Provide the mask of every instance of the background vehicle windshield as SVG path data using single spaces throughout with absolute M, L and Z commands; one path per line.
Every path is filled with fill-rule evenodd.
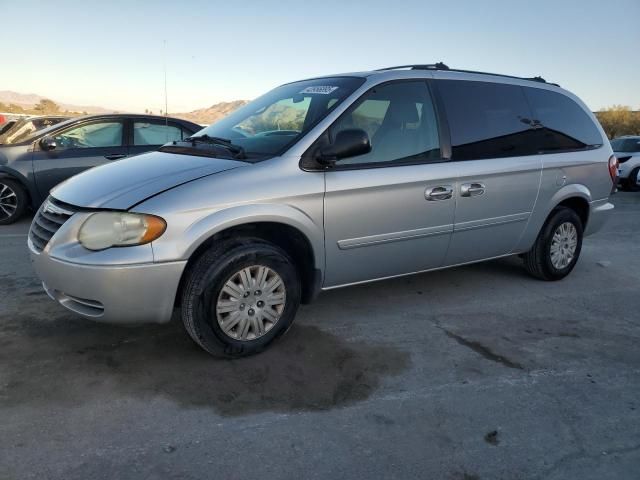
M 615 152 L 624 152 L 629 153 L 636 152 L 640 152 L 640 137 L 636 137 L 634 138 L 621 138 L 612 140 L 611 143 L 612 147 Z
M 198 132 L 194 136 L 204 135 L 225 138 L 244 148 L 247 154 L 262 157 L 274 156 L 282 153 L 299 139 L 364 82 L 364 78 L 348 77 L 329 77 L 292 83 L 281 86 L 256 99 L 227 117 Z
M 64 118 L 54 118 L 46 117 L 44 118 L 32 118 L 20 119 L 0 135 L 0 144 L 16 144 L 28 141 L 37 134 L 40 134 L 50 129 L 65 120 Z

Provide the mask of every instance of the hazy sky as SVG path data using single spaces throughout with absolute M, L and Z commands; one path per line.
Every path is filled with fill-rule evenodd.
M 370 69 L 399 64 L 443 61 L 452 67 L 528 76 L 540 75 L 578 94 L 593 110 L 618 103 L 640 108 L 640 0 L 539 0 L 429 1 L 425 0 L 313 1 L 184 1 L 0 0 L 2 55 L 0 62 L 0 89 L 41 94 L 66 103 L 103 106 L 122 110 L 139 111 L 149 108 L 157 111 L 164 106 L 163 42 L 166 38 L 169 112 L 187 111 L 225 100 L 250 99 L 281 83 L 317 75 Z

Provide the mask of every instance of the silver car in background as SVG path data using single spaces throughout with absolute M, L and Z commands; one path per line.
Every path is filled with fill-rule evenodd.
M 629 191 L 640 191 L 640 136 L 635 136 L 627 135 L 611 140 L 611 144 L 615 155 L 619 162 L 618 175 L 618 180 L 622 188 Z
M 190 337 L 211 354 L 234 357 L 258 352 L 289 329 L 300 303 L 310 301 L 323 290 L 520 254 L 529 273 L 543 280 L 560 280 L 572 271 L 580 254 L 583 237 L 598 231 L 613 207 L 608 198 L 615 187 L 618 164 L 604 133 L 589 109 L 576 96 L 538 77 L 531 79 L 450 69 L 441 64 L 415 65 L 316 78 L 282 85 L 190 138 L 164 145 L 160 150 L 93 169 L 71 179 L 54 189 L 33 220 L 28 242 L 33 264 L 49 296 L 70 310 L 91 319 L 113 323 L 168 322 L 177 307 Z

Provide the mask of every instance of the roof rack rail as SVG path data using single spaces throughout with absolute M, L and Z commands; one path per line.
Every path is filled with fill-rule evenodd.
M 436 70 L 485 75 L 490 75 L 494 76 L 518 79 L 543 83 L 559 87 L 559 84 L 548 82 L 541 76 L 529 77 L 521 77 L 510 75 L 487 72 L 468 70 L 451 68 L 442 62 L 438 62 L 434 64 L 419 64 L 395 66 L 374 70 L 377 71 L 384 71 L 401 69 L 422 70 Z
M 396 66 L 383 68 L 374 71 L 383 71 L 400 69 L 423 70 L 449 70 L 448 66 L 442 62 L 438 62 L 434 64 L 417 64 Z

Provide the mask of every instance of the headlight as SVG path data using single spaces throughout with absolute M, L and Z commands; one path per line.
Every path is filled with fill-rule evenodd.
M 166 229 L 166 222 L 158 216 L 121 212 L 97 212 L 88 217 L 79 230 L 78 239 L 85 248 L 92 250 L 101 250 L 116 246 L 128 246 L 146 244 L 160 237 Z

